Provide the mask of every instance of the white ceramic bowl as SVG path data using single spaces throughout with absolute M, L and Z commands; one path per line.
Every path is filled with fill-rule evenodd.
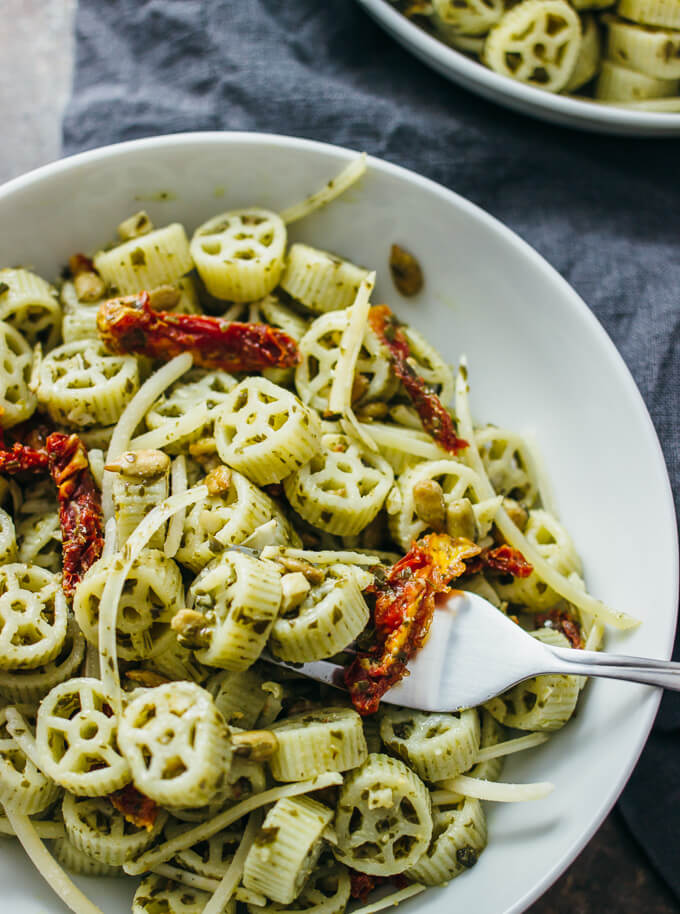
M 674 514 L 666 470 L 655 433 L 634 382 L 606 334 L 580 298 L 544 260 L 505 227 L 461 197 L 406 170 L 372 159 L 367 176 L 338 201 L 294 227 L 293 237 L 334 250 L 378 270 L 376 301 L 387 300 L 402 318 L 420 328 L 451 362 L 468 353 L 473 405 L 477 419 L 534 431 L 546 458 L 562 517 L 583 557 L 588 585 L 595 595 L 642 618 L 644 624 L 630 635 L 609 638 L 609 647 L 649 656 L 669 658 L 675 625 L 678 559 Z M 29 264 L 53 278 L 73 251 L 90 250 L 109 240 L 119 220 L 143 205 L 157 224 L 179 218 L 190 230 L 217 211 L 252 204 L 279 209 L 298 200 L 333 176 L 353 153 L 308 141 L 263 135 L 206 133 L 161 137 L 96 150 L 45 167 L 0 188 L 0 264 Z M 453 910 L 497 914 L 523 911 L 566 868 L 600 824 L 628 778 L 650 728 L 660 696 L 644 687 L 600 681 L 589 684 L 576 718 L 543 747 L 508 762 L 503 775 L 509 781 L 552 780 L 557 788 L 548 799 L 533 804 L 497 805 L 489 809 L 489 845 L 476 867 L 443 889 L 432 889 L 407 909 L 436 914 Z M 16 914 L 43 914 L 62 910 L 19 849 L 6 841 L 0 861 L 0 880 L 7 909 Z M 401 242 L 419 257 L 427 280 L 418 298 L 403 301 L 394 291 L 386 265 L 392 241 Z M 130 880 L 80 880 L 107 914 L 129 912 Z
M 627 109 L 582 101 L 543 91 L 498 74 L 427 33 L 400 13 L 386 0 L 358 0 L 359 4 L 401 44 L 428 65 L 452 81 L 492 101 L 516 111 L 558 124 L 607 134 L 643 136 L 680 136 L 680 113 L 659 113 Z

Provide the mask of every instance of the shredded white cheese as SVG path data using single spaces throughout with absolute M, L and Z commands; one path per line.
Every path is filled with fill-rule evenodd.
M 106 464 L 110 463 L 127 450 L 132 436 L 148 411 L 165 390 L 191 368 L 194 359 L 190 353 L 182 353 L 171 360 L 145 381 L 124 410 L 114 429 L 107 453 Z M 111 518 L 114 512 L 112 495 L 113 473 L 105 473 L 102 490 L 102 506 L 105 520 Z
M 280 216 L 284 223 L 289 224 L 306 216 L 337 198 L 362 177 L 366 170 L 366 152 L 362 154 L 352 161 L 333 179 L 322 188 L 302 201 L 282 211 Z
M 517 802 L 537 800 L 548 796 L 554 789 L 554 785 L 549 782 L 539 782 L 523 784 L 496 782 L 460 775 L 455 778 L 440 782 L 440 789 L 433 791 L 431 795 L 432 803 L 436 805 L 444 805 L 450 802 L 456 802 L 460 795 L 487 801 L 504 802 Z
M 242 875 L 246 858 L 262 821 L 261 813 L 259 810 L 251 814 L 238 848 L 231 861 L 215 892 L 201 914 L 221 914 L 231 898 Z
M 186 513 L 186 508 L 180 508 L 169 521 L 164 548 L 164 554 L 170 558 L 174 557 L 181 544 Z M 179 455 L 172 462 L 170 477 L 172 495 L 176 495 L 187 491 L 187 479 L 186 460 L 184 455 Z
M 475 760 L 475 763 L 485 762 L 497 758 L 502 757 L 532 748 L 536 747 L 548 741 L 549 738 L 547 734 L 537 732 L 514 739 L 508 740 L 480 749 Z
M 343 564 L 374 565 L 381 564 L 381 558 L 375 554 L 365 554 L 353 551 L 339 550 L 326 550 L 316 551 L 276 546 L 266 546 L 261 553 L 261 558 L 275 561 L 279 558 L 287 558 L 300 560 L 313 564 Z
M 116 627 L 118 607 L 125 581 L 134 562 L 157 530 L 176 512 L 208 496 L 208 490 L 205 485 L 199 484 L 183 492 L 171 496 L 146 515 L 129 538 L 121 554 L 122 562 L 112 573 L 107 581 L 101 598 L 98 631 L 100 668 L 102 681 L 107 692 L 112 696 L 114 703 L 114 711 L 118 717 L 121 712 L 121 693 L 117 659 Z

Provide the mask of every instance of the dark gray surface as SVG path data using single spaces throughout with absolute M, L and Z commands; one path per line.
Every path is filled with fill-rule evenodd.
M 662 442 L 678 505 L 680 490 L 680 246 L 680 200 L 679 141 L 600 137 L 542 124 L 478 99 L 434 74 L 391 41 L 349 0 L 96 0 L 81 0 L 78 14 L 75 92 L 64 122 L 65 152 L 152 134 L 201 129 L 261 130 L 321 139 L 365 150 L 416 170 L 463 194 L 505 222 L 544 255 L 589 303 L 621 351 L 644 396 Z M 622 801 L 622 812 L 651 859 L 680 897 L 680 751 L 680 697 L 668 695 L 664 700 L 659 727 Z M 620 497 L 635 499 L 635 480 Z

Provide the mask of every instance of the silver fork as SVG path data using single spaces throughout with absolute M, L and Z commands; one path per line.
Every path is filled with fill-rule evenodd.
M 478 705 L 502 693 L 516 684 L 537 675 L 550 673 L 606 677 L 680 691 L 680 663 L 551 646 L 538 641 L 482 597 L 466 592 L 452 596 L 445 605 L 437 608 L 428 640 L 408 666 L 410 675 L 389 691 L 382 700 L 388 703 L 433 712 L 454 711 Z M 342 668 L 339 664 L 325 660 L 299 665 L 288 664 L 268 655 L 268 661 L 329 685 L 342 688 Z

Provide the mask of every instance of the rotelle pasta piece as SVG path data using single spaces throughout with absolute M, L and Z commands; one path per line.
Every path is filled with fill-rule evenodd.
M 635 22 L 674 29 L 680 29 L 680 4 L 675 0 L 621 0 L 617 9 L 619 15 Z
M 54 659 L 59 653 L 65 639 L 67 626 L 67 604 L 57 576 L 40 567 L 13 563 L 0 567 L 0 669 L 7 671 L 18 669 L 34 669 Z
M 120 811 L 106 798 L 77 797 L 67 793 L 62 804 L 62 814 L 69 839 L 76 848 L 104 864 L 118 866 L 142 852 L 154 842 L 161 832 L 168 818 L 167 811 L 160 811 L 150 829 L 132 825 Z
M 474 708 L 455 714 L 435 714 L 403 709 L 390 708 L 382 716 L 380 730 L 382 740 L 391 751 L 400 756 L 426 781 L 433 782 L 456 776 L 470 768 L 478 752 L 480 740 L 479 716 Z
M 369 315 L 369 324 L 389 355 L 394 373 L 401 382 L 418 413 L 425 428 L 444 449 L 455 454 L 467 446 L 467 442 L 457 436 L 451 415 L 447 412 L 438 396 L 416 372 L 408 361 L 411 354 L 410 345 L 405 333 L 386 305 L 379 305 L 371 308 Z
M 637 25 L 613 16 L 607 16 L 603 19 L 607 27 L 607 56 L 613 61 L 655 78 L 664 79 L 680 79 L 680 31 L 674 29 Z
M 677 96 L 680 90 L 680 82 L 677 78 L 673 79 L 654 77 L 636 71 L 627 66 L 622 66 L 609 60 L 603 60 L 595 91 L 596 98 L 608 101 L 619 101 L 623 102 Z
M 0 349 L 5 355 L 0 366 L 0 430 L 12 426 L 29 418 L 35 409 L 37 401 L 36 396 L 29 388 L 33 355 L 30 345 L 20 332 L 8 323 L 0 320 Z
M 599 69 L 601 58 L 601 41 L 598 23 L 594 15 L 587 13 L 581 17 L 582 27 L 582 38 L 581 47 L 571 75 L 564 89 L 565 93 L 574 92 L 593 78 Z
M 406 872 L 407 877 L 427 885 L 438 885 L 447 882 L 475 865 L 482 850 L 487 846 L 487 830 L 485 814 L 479 800 L 465 797 L 454 806 L 446 808 L 436 808 L 433 814 L 434 832 L 430 846 L 415 865 L 410 867 Z
M 319 313 L 343 309 L 352 305 L 361 282 L 369 275 L 369 271 L 326 251 L 316 249 L 304 244 L 296 243 L 290 247 L 285 271 L 281 279 L 280 286 L 291 296 L 312 311 Z
M 61 319 L 61 311 L 56 289 L 42 278 L 27 270 L 7 268 L 0 270 L 0 319 L 15 327 L 32 344 L 40 342 L 47 348 L 53 347 L 59 338 Z
M 489 33 L 483 50 L 483 60 L 492 70 L 503 75 L 548 91 L 558 92 L 565 87 L 574 69 L 581 45 L 581 26 L 578 14 L 566 0 L 523 0 L 518 5 L 507 11 Z
M 481 548 L 463 538 L 454 539 L 445 534 L 430 534 L 415 543 L 407 554 L 388 570 L 384 578 L 367 590 L 375 595 L 373 619 L 375 627 L 375 642 L 368 650 L 361 652 L 344 672 L 344 680 L 356 709 L 363 715 L 377 711 L 381 697 L 407 674 L 407 662 L 424 643 L 433 617 L 436 595 L 449 592 L 451 582 L 466 571 L 465 561 L 477 557 Z
M 165 806 L 201 805 L 210 801 L 226 776 L 231 762 L 231 745 L 228 739 L 228 729 L 210 694 L 196 684 L 187 682 L 173 682 L 140 692 L 125 708 L 120 724 L 118 738 L 122 750 L 129 763 L 134 783 L 145 795 Z
M 193 265 L 184 228 L 180 223 L 173 223 L 141 236 L 135 237 L 107 251 L 101 251 L 94 257 L 94 265 L 104 280 L 119 294 L 130 294 L 165 283 L 174 282 L 191 270 Z
M 269 762 L 273 777 L 277 780 L 289 782 L 302 781 L 329 771 L 345 771 L 355 768 L 366 759 L 367 748 L 361 720 L 357 712 L 349 708 L 328 708 L 298 713 L 272 724 L 271 728 L 277 739 L 277 747 Z
M 333 817 L 331 809 L 310 798 L 302 796 L 280 799 L 268 813 L 246 857 L 243 873 L 243 880 L 245 887 L 262 893 L 273 900 L 282 904 L 291 904 L 299 894 L 307 878 L 315 866 L 323 845 L 322 833 Z
M 426 787 L 416 774 L 401 761 L 377 753 L 369 755 L 364 764 L 347 775 L 339 796 L 335 824 L 338 843 L 333 852 L 337 859 L 353 868 L 370 875 L 387 876 L 394 875 L 417 862 L 429 845 L 433 829 L 430 798 Z
M 504 6 L 503 0 L 433 0 L 431 21 L 444 40 L 449 41 L 452 37 L 464 34 L 465 36 L 485 34 L 492 26 L 496 24 L 503 14 Z
M 253 207 L 224 213 L 210 219 L 196 230 L 191 242 L 191 253 L 197 269 L 209 292 L 217 298 L 234 302 L 252 302 L 265 296 L 275 288 L 283 271 L 287 236 L 285 225 L 280 216 L 268 210 Z
M 284 368 L 294 366 L 298 359 L 296 344 L 288 335 L 267 325 L 233 322 L 220 318 L 203 315 L 177 314 L 153 310 L 148 293 L 144 291 L 138 295 L 112 299 L 102 304 L 97 319 L 98 332 L 106 345 L 114 352 L 121 353 L 133 352 L 166 361 L 183 352 L 191 352 L 195 366 L 210 369 L 221 369 L 228 372 L 258 371 L 270 367 Z

